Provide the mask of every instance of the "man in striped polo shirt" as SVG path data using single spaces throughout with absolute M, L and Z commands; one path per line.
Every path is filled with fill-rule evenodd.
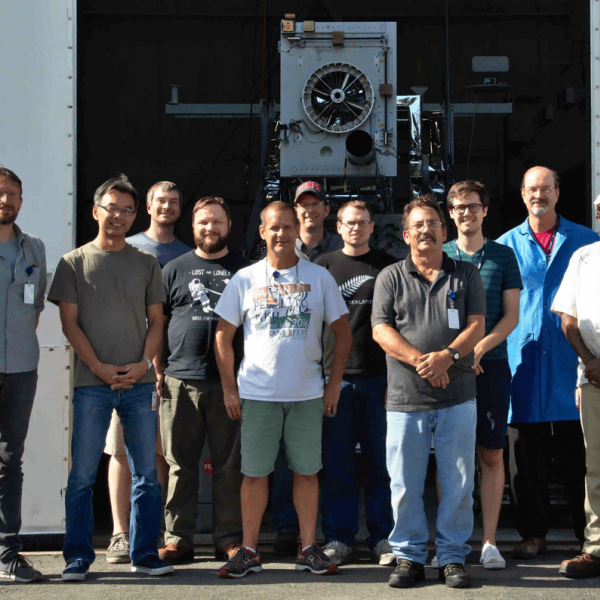
M 501 569 L 505 567 L 505 561 L 497 549 L 495 537 L 503 495 L 505 479 L 503 452 L 506 442 L 507 421 L 509 408 L 511 375 L 508 360 L 506 338 L 518 324 L 520 291 L 523 287 L 517 259 L 512 249 L 485 238 L 482 232 L 483 221 L 487 214 L 490 200 L 489 195 L 483 184 L 476 181 L 466 180 L 455 184 L 449 191 L 447 202 L 450 216 L 458 229 L 458 239 L 444 244 L 444 251 L 452 258 L 472 263 L 479 269 L 484 285 L 486 300 L 486 335 L 475 347 L 474 368 L 477 374 L 477 452 L 481 468 L 481 500 L 484 530 L 482 552 L 480 561 L 486 569 Z

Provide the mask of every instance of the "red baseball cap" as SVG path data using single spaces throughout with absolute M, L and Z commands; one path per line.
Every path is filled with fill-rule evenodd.
M 295 204 L 299 197 L 303 194 L 311 194 L 315 196 L 325 203 L 327 204 L 327 200 L 321 184 L 311 181 L 307 181 L 298 186 L 296 191 L 294 203 Z

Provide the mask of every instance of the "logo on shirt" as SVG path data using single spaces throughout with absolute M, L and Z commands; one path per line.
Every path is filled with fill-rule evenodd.
M 255 304 L 257 325 L 256 330 L 259 334 L 266 335 L 272 338 L 283 338 L 306 339 L 310 323 L 311 314 L 308 305 L 308 298 L 311 291 L 311 285 L 300 283 L 296 284 L 279 284 L 253 289 L 253 300 Z
M 343 297 L 347 300 L 351 299 L 361 286 L 368 281 L 374 279 L 374 277 L 365 275 L 361 275 L 353 278 L 338 286 Z
M 210 303 L 210 299 L 208 295 L 209 292 L 216 295 L 221 296 L 221 293 L 210 289 L 205 286 L 200 279 L 195 278 L 188 285 L 192 298 L 193 303 L 200 303 L 202 308 L 203 312 L 208 313 L 212 312 L 214 310 Z M 226 286 L 229 282 L 229 279 L 223 279 L 223 282 Z

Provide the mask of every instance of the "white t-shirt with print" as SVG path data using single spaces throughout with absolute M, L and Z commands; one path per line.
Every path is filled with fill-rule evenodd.
M 580 248 L 573 254 L 551 307 L 552 312 L 559 313 L 564 313 L 577 319 L 579 330 L 585 344 L 589 350 L 596 358 L 600 357 L 600 309 L 598 301 L 600 294 L 600 279 L 598 275 L 600 267 L 600 241 Z M 585 367 L 579 358 L 577 386 L 582 386 L 588 382 L 584 375 Z
M 244 325 L 244 356 L 238 374 L 238 390 L 241 398 L 266 401 L 302 401 L 323 396 L 324 383 L 321 364 L 323 323 L 330 324 L 349 312 L 333 276 L 324 268 L 302 259 L 292 269 L 280 270 L 277 279 L 273 275 L 275 270 L 264 259 L 240 270 L 231 279 L 214 310 L 219 316 L 237 327 Z

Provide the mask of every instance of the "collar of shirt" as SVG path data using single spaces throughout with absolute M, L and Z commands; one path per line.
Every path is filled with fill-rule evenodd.
M 331 235 L 324 229 L 324 233 L 322 241 L 318 244 L 313 247 L 310 252 L 309 252 L 307 247 L 302 240 L 300 236 L 296 240 L 296 245 L 297 249 L 308 255 L 316 248 L 327 247 Z
M 443 251 L 443 257 L 441 269 L 442 270 L 447 273 L 450 273 L 456 270 L 456 264 L 455 260 L 451 258 Z M 407 271 L 415 273 L 420 274 L 417 268 L 414 264 L 411 258 L 410 253 L 404 260 L 404 264 Z

